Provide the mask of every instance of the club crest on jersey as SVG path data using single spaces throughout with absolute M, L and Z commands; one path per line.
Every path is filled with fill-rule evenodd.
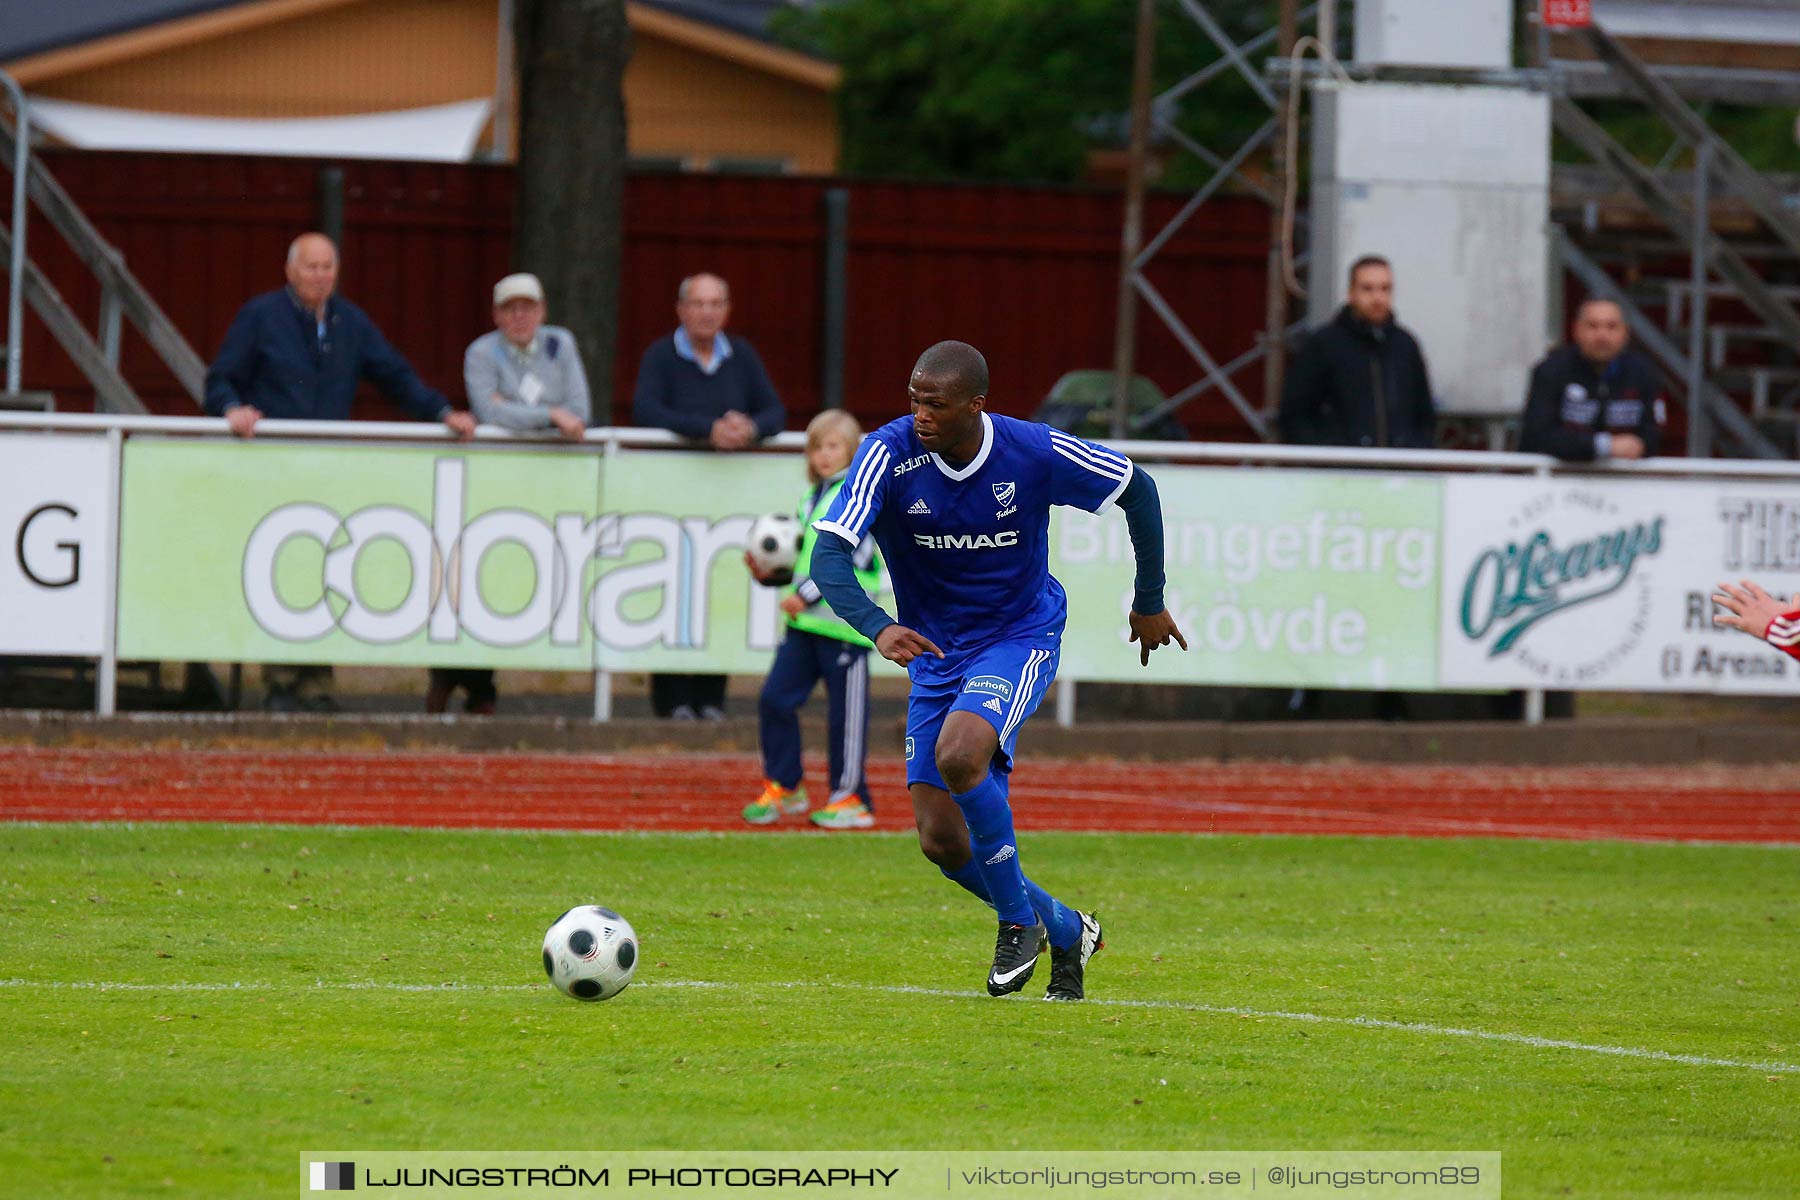
M 993 494 L 999 505 L 1004 508 L 1012 505 L 1016 492 L 1016 482 L 1009 481 L 1004 483 L 996 483 L 992 485 Z
M 1010 701 L 1014 687 L 1011 682 L 1002 677 L 990 675 L 972 677 L 965 683 L 964 693 L 981 692 L 989 693 L 1004 701 Z

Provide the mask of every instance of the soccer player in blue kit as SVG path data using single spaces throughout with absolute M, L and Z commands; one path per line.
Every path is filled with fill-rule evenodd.
M 839 496 L 814 528 L 837 536 L 817 539 L 811 573 L 834 612 L 870 639 L 884 657 L 907 668 L 911 681 L 905 749 L 907 773 L 922 850 L 945 876 L 995 908 L 1000 926 L 987 991 L 997 997 L 1023 989 L 1047 945 L 1053 960 L 1047 1000 L 1081 1000 L 1087 961 L 1103 944 L 1099 920 L 1062 904 L 1023 874 L 1007 795 L 1017 734 L 1046 693 L 1057 668 L 1066 613 L 1066 594 L 1048 570 L 1049 509 L 1063 504 L 1098 513 L 1115 503 L 1125 512 L 1136 563 L 1130 630 L 1145 666 L 1153 649 L 1185 640 L 1165 608 L 1162 521 L 1158 495 L 1148 474 L 1112 450 L 1044 426 L 987 413 L 988 369 L 979 351 L 964 343 L 946 340 L 924 351 L 909 380 L 910 413 L 863 438 Z M 867 596 L 853 574 L 852 552 L 871 531 L 889 565 L 900 620 L 892 619 Z

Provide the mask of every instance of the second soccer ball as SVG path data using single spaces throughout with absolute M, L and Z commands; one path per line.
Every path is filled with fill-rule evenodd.
M 758 518 L 751 527 L 748 542 L 749 553 L 762 577 L 760 581 L 767 586 L 783 586 L 792 582 L 803 534 L 799 521 L 793 516 L 785 513 L 775 513 Z

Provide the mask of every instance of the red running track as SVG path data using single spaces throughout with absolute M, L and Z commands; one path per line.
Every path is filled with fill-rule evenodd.
M 1041 759 L 1021 765 L 1011 790 L 1019 828 L 1032 830 L 1459 836 L 1800 843 L 1800 767 L 1581 768 L 1074 762 Z M 201 821 L 595 830 L 746 830 L 736 814 L 760 787 L 757 761 L 744 755 L 559 756 L 538 754 L 30 748 L 0 748 L 0 821 Z M 901 763 L 880 761 L 870 770 L 882 830 L 911 829 Z M 759 832 L 809 828 L 799 818 Z

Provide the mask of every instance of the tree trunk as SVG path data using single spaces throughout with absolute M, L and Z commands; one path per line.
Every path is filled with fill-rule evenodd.
M 570 328 L 579 343 L 592 393 L 594 424 L 613 424 L 613 384 L 617 329 L 622 191 L 627 151 L 622 79 L 631 49 L 624 0 L 513 0 L 520 129 L 515 212 L 514 267 L 538 275 L 545 287 L 549 321 Z

